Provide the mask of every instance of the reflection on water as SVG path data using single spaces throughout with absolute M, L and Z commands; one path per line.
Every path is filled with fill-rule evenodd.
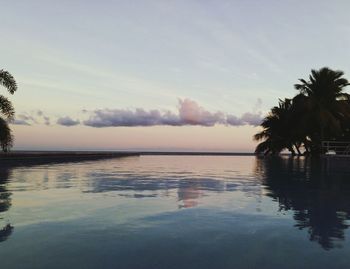
M 131 263 L 128 256 L 148 250 L 148 255 L 140 258 L 146 265 L 150 256 L 154 255 L 145 242 L 155 242 L 153 248 L 168 248 L 171 254 L 181 245 L 188 246 L 187 253 L 192 258 L 207 251 L 220 255 L 220 260 L 203 261 L 203 255 L 191 268 L 207 268 L 202 264 L 209 264 L 218 268 L 250 268 L 243 263 L 231 260 L 232 251 L 244 251 L 240 255 L 252 255 L 246 258 L 258 264 L 262 258 L 284 262 L 284 251 L 265 252 L 271 244 L 280 244 L 287 242 L 285 246 L 290 256 L 304 248 L 309 248 L 316 261 L 324 250 L 340 249 L 349 250 L 347 231 L 350 217 L 350 181 L 348 172 L 329 172 L 320 159 L 282 158 L 174 156 L 170 157 L 156 156 L 112 160 L 19 167 L 0 167 L 0 259 L 4 258 L 6 250 L 20 246 L 25 239 L 31 252 L 23 260 L 39 254 L 45 246 L 54 249 L 65 236 L 68 241 L 73 235 L 70 252 L 62 253 L 64 259 L 81 248 L 76 242 L 92 240 L 90 247 L 103 248 L 103 244 L 112 244 L 110 248 L 120 252 L 119 265 L 130 268 L 143 268 Z M 184 268 L 185 256 L 178 257 L 175 262 L 165 252 L 163 264 L 167 268 Z M 87 250 L 83 253 L 89 256 L 91 266 L 107 252 Z M 36 232 L 46 240 L 32 248 L 31 236 L 35 236 Z M 280 268 L 269 264 L 260 264 L 260 268 Z M 261 242 L 259 249 L 253 250 L 257 242 Z M 115 246 L 116 242 L 125 242 L 122 246 Z M 307 240 L 313 245 L 306 247 Z M 14 262 L 8 257 L 10 265 Z M 49 232 L 52 226 L 54 233 Z
M 318 242 L 324 249 L 328 250 L 334 247 L 334 242 L 338 240 L 344 240 L 344 230 L 349 227 L 348 221 L 350 217 L 350 182 L 349 173 L 344 172 L 338 173 L 327 171 L 323 160 L 317 159 L 287 158 L 269 158 L 265 159 L 257 159 L 256 170 L 257 176 L 262 178 L 262 183 L 266 186 L 268 191 L 267 195 L 273 198 L 279 205 L 279 210 L 284 211 L 292 210 L 294 218 L 296 222 L 295 227 L 308 230 L 310 240 Z
M 6 221 L 3 216 L 6 211 L 10 209 L 11 203 L 11 194 L 7 189 L 7 184 L 10 177 L 11 170 L 9 168 L 3 167 L 1 168 L 0 169 L 0 242 L 5 240 L 12 234 L 13 228 L 9 223 L 6 223 Z
M 0 231 L 0 242 L 3 241 L 7 240 L 10 235 L 12 234 L 13 230 L 14 227 L 9 224 L 6 224 Z

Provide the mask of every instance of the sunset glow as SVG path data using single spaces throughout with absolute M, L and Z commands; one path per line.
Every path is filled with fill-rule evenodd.
M 2 4 L 2 28 L 3 38 L 0 44 L 2 55 L 2 66 L 11 72 L 17 81 L 19 90 L 11 98 L 16 109 L 15 134 L 15 149 L 129 149 L 216 150 L 252 152 L 256 144 L 252 138 L 261 119 L 280 98 L 296 95 L 292 85 L 312 69 L 327 65 L 350 73 L 350 63 L 344 55 L 350 44 L 347 24 L 349 3 L 340 1 L 337 5 L 315 1 L 286 3 L 271 1 L 264 2 L 224 1 L 217 2 L 199 1 L 149 1 L 127 2 L 113 1 L 103 4 L 90 1 L 58 2 L 36 1 L 19 3 L 7 2 Z M 308 10 L 317 15 L 317 20 L 310 16 Z

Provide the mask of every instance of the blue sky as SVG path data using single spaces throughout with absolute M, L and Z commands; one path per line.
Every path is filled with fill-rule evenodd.
M 180 99 L 192 100 L 205 110 L 213 113 L 220 112 L 239 117 L 245 113 L 265 114 L 280 98 L 294 96 L 293 85 L 298 78 L 307 77 L 311 69 L 326 66 L 350 73 L 350 62 L 347 57 L 350 45 L 348 14 L 350 2 L 345 1 L 135 1 L 8 1 L 2 4 L 2 38 L 0 45 L 2 63 L 1 67 L 11 72 L 18 80 L 19 90 L 12 98 L 18 115 L 22 114 L 36 116 L 36 123 L 31 121 L 31 126 L 14 126 L 17 148 L 109 148 L 167 148 L 253 151 L 254 145 L 250 138 L 258 129 L 253 126 L 226 126 L 136 127 L 105 127 L 96 134 L 94 128 L 81 125 L 66 127 L 55 124 L 60 117 L 67 117 L 84 122 L 98 109 L 121 110 L 133 111 L 137 109 L 167 111 L 177 114 Z M 151 132 L 150 136 L 169 136 L 178 132 L 183 133 L 183 140 L 175 143 L 132 143 L 129 138 L 131 134 L 142 139 L 144 132 Z M 68 142 L 72 136 L 83 135 L 92 138 L 85 144 Z M 36 114 L 39 109 L 51 121 L 49 126 Z M 191 141 L 197 140 L 199 131 L 204 143 L 191 148 Z M 60 133 L 60 144 L 55 138 L 51 141 L 47 136 L 54 132 Z M 228 137 L 218 147 L 217 140 L 221 136 Z M 100 144 L 104 137 L 111 139 L 109 144 Z M 114 142 L 114 134 L 118 139 L 118 143 Z M 126 136 L 119 137 L 124 131 Z M 230 136 L 235 137 L 231 143 Z

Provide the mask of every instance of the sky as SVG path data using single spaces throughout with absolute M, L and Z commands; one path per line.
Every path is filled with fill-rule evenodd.
M 256 144 L 251 138 L 259 129 L 258 124 L 270 108 L 278 103 L 278 98 L 293 97 L 296 93 L 293 86 L 299 78 L 307 78 L 310 70 L 327 66 L 350 74 L 349 50 L 350 46 L 350 23 L 348 19 L 349 1 L 224 1 L 163 0 L 155 1 L 36 1 L 2 1 L 1 6 L 1 28 L 2 36 L 0 44 L 1 68 L 7 70 L 15 77 L 18 84 L 18 91 L 10 97 L 16 109 L 16 121 L 11 125 L 15 136 L 15 149 L 110 150 L 176 150 L 253 152 Z M 0 93 L 8 96 L 5 90 L 0 89 Z

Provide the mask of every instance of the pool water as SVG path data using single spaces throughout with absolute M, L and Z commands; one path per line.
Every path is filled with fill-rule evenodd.
M 298 158 L 258 158 L 250 156 L 141 156 L 97 161 L 11 167 L 0 167 L 0 268 L 128 268 L 157 269 L 202 268 L 350 268 L 349 220 L 350 216 L 350 174 L 347 170 L 328 169 L 321 160 Z

